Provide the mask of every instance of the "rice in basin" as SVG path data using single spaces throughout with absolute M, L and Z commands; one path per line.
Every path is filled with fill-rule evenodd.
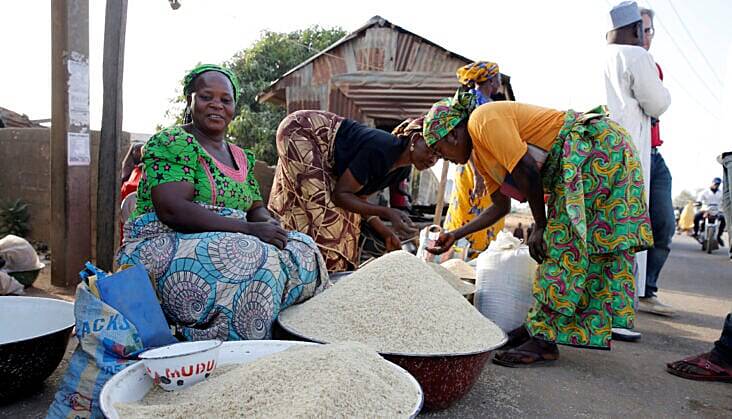
M 462 296 L 473 294 L 476 290 L 474 285 L 463 280 L 452 272 L 446 268 L 441 265 L 429 262 L 428 261 L 428 266 L 439 275 L 452 287 L 459 292 Z
M 352 341 L 362 342 L 385 354 L 434 355 L 455 355 L 481 352 L 492 349 L 505 338 L 503 331 L 480 313 L 458 292 L 422 261 L 407 252 L 398 251 L 387 254 L 340 281 L 331 288 L 303 303 L 290 307 L 280 314 L 279 320 L 283 327 L 298 334 L 325 343 Z
M 139 403 L 116 403 L 115 407 L 121 419 L 176 418 L 184 419 L 200 417 L 223 418 L 277 418 L 352 417 L 363 418 L 386 417 L 409 417 L 420 400 L 418 389 L 404 372 L 395 368 L 370 348 L 357 342 L 330 345 L 299 346 L 232 368 L 183 390 L 173 392 L 153 391 Z

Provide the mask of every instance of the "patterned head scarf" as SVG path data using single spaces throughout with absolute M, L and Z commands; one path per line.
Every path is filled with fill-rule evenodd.
M 228 78 L 232 85 L 233 90 L 234 102 L 236 103 L 238 99 L 240 91 L 240 85 L 238 79 L 234 73 L 230 70 L 215 64 L 201 64 L 190 71 L 185 77 L 183 81 L 184 91 L 185 96 L 192 94 L 195 80 L 200 74 L 210 71 L 216 71 L 222 73 Z
M 462 121 L 468 118 L 470 114 L 476 107 L 476 97 L 472 93 L 464 92 L 459 90 L 453 98 L 445 98 L 435 103 L 425 117 L 423 131 L 423 136 L 427 145 L 431 147 L 443 138 Z
M 392 131 L 392 135 L 399 137 L 405 137 L 411 140 L 413 135 L 417 134 L 422 135 L 423 131 L 423 123 L 425 118 L 426 117 L 422 116 L 415 119 L 409 118 L 405 120 Z
M 482 61 L 469 64 L 458 69 L 456 73 L 458 80 L 461 85 L 472 86 L 476 83 L 483 83 L 499 74 L 499 67 L 497 63 L 486 61 Z

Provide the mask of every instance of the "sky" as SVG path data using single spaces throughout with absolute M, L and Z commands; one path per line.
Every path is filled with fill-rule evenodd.
M 165 0 L 129 0 L 127 23 L 123 95 L 123 129 L 130 132 L 153 133 L 156 125 L 170 123 L 164 115 L 180 88 L 179 83 L 186 71 L 199 62 L 221 63 L 256 40 L 263 30 L 290 31 L 316 24 L 354 30 L 376 14 L 450 50 L 473 59 L 499 62 L 501 71 L 509 75 L 518 101 L 560 109 L 587 110 L 606 101 L 603 77 L 605 34 L 609 26 L 608 11 L 617 0 L 558 0 L 550 2 L 538 0 L 484 1 L 483 7 L 470 10 L 463 4 L 421 0 L 347 2 L 326 0 L 261 2 L 226 0 L 180 0 L 182 6 L 174 12 Z M 732 7 L 727 0 L 641 0 L 639 4 L 656 10 L 656 35 L 650 52 L 663 68 L 673 104 L 661 118 L 662 153 L 673 174 L 673 193 L 705 187 L 722 172 L 714 156 L 732 149 L 732 136 L 724 124 L 732 117 Z M 0 39 L 4 39 L 0 81 L 0 105 L 30 116 L 33 120 L 51 117 L 51 62 L 50 0 L 3 1 L 0 6 Z M 90 113 L 92 130 L 100 128 L 102 101 L 102 56 L 105 1 L 90 0 Z

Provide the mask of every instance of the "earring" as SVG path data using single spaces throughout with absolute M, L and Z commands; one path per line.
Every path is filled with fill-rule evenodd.
M 414 152 L 415 150 L 415 142 L 413 139 L 410 143 L 410 152 Z

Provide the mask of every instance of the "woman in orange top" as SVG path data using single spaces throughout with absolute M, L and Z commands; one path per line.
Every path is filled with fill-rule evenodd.
M 533 285 L 535 303 L 529 312 L 524 327 L 511 333 L 514 348 L 498 354 L 493 362 L 507 366 L 518 366 L 558 360 L 558 344 L 609 350 L 612 327 L 633 327 L 633 254 L 652 245 L 652 237 L 643 191 L 642 171 L 631 140 L 626 131 L 599 109 L 586 113 L 566 112 L 513 102 L 493 102 L 475 108 L 474 96 L 458 92 L 454 98 L 441 100 L 433 106 L 424 123 L 424 139 L 438 155 L 455 163 L 464 164 L 472 155 L 477 169 L 485 179 L 487 193 L 491 194 L 493 204 L 467 225 L 443 234 L 431 252 L 440 254 L 450 248 L 457 239 L 488 227 L 511 211 L 510 197 L 528 199 L 536 225 L 528 240 L 531 256 L 541 264 Z M 549 195 L 547 214 L 543 199 L 545 190 Z
M 473 162 L 469 160 L 468 164 L 457 166 L 455 176 L 453 189 L 449 203 L 448 211 L 444 224 L 445 229 L 449 231 L 454 230 L 468 223 L 475 218 L 478 214 L 491 205 L 491 197 L 485 190 L 484 180 L 476 170 Z M 498 64 L 491 62 L 483 61 L 469 64 L 458 69 L 457 74 L 461 90 L 470 92 L 476 96 L 476 104 L 481 105 L 491 101 L 491 95 L 497 92 L 500 87 L 500 73 Z M 504 220 L 500 219 L 497 223 L 482 231 L 466 236 L 466 238 L 470 244 L 471 256 L 483 251 L 504 227 Z

